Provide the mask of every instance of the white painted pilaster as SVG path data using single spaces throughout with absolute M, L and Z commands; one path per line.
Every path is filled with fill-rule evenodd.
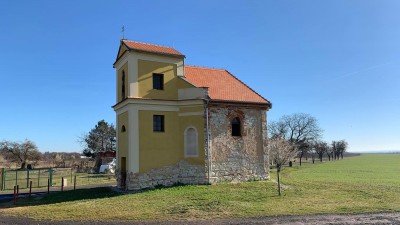
M 128 72 L 129 70 L 128 81 L 129 87 L 128 96 L 133 97 L 138 97 L 139 93 L 138 86 L 138 61 L 136 57 L 133 56 L 135 55 L 130 54 L 128 62 Z
M 128 111 L 129 129 L 129 133 L 130 137 L 128 138 L 129 142 L 128 146 L 129 150 L 129 156 L 127 168 L 128 172 L 132 172 L 135 173 L 139 172 L 139 121 L 138 108 L 135 106 L 130 106 Z

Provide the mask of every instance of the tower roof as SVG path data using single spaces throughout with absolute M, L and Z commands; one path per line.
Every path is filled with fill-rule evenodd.
M 123 44 L 130 50 L 138 51 L 143 52 L 148 52 L 157 54 L 168 55 L 178 57 L 185 57 L 184 55 L 177 50 L 173 48 L 169 47 L 151 44 L 144 43 L 132 41 L 124 39 L 120 41 Z

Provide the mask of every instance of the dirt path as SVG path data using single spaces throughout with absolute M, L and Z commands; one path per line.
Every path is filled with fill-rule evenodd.
M 16 217 L 5 217 L 0 215 L 0 225 L 25 225 L 29 224 L 48 225 L 67 225 L 71 224 L 84 225 L 117 225 L 140 224 L 146 225 L 165 224 L 173 224 L 184 225 L 182 224 L 201 225 L 212 224 L 217 225 L 230 224 L 228 225 L 245 224 L 255 225 L 264 224 L 293 224 L 297 225 L 310 224 L 336 224 L 334 225 L 343 224 L 349 225 L 362 224 L 400 224 L 400 212 L 395 213 L 378 213 L 364 214 L 342 215 L 331 214 L 319 215 L 297 216 L 284 216 L 266 217 L 239 219 L 238 218 L 232 219 L 211 220 L 191 221 L 145 222 L 119 221 L 37 221 L 26 218 Z

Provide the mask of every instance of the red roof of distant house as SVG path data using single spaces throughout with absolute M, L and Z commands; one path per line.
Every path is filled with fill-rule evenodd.
M 208 68 L 193 66 L 185 66 L 185 76 L 188 81 L 194 85 L 198 87 L 208 87 L 208 94 L 211 100 L 234 101 L 270 104 L 270 102 L 257 93 L 234 76 L 226 70 L 222 69 L 218 69 Z
M 123 43 L 131 50 L 143 51 L 148 52 L 159 54 L 170 55 L 182 57 L 184 57 L 184 55 L 175 49 L 174 48 L 157 45 L 131 41 L 129 40 L 122 40 Z

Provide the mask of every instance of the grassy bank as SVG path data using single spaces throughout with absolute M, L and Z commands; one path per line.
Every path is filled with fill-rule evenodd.
M 276 215 L 300 214 L 335 213 L 350 213 L 388 211 L 400 211 L 400 155 L 363 155 L 358 157 L 353 157 L 338 161 L 312 164 L 307 163 L 300 167 L 286 168 L 283 173 L 282 182 L 288 187 L 284 191 L 282 196 L 277 196 L 276 184 L 270 181 L 266 182 L 249 182 L 237 184 L 226 183 L 222 184 L 205 186 L 183 186 L 153 190 L 135 194 L 120 195 L 107 189 L 82 190 L 78 193 L 68 192 L 53 194 L 40 200 L 22 201 L 20 207 L 4 209 L 0 212 L 9 215 L 23 215 L 38 219 L 56 219 L 101 220 L 105 219 L 114 220 L 155 220 L 194 219 L 198 218 L 205 219 L 233 217 L 246 217 Z M 275 171 L 272 171 L 272 179 L 275 179 Z

